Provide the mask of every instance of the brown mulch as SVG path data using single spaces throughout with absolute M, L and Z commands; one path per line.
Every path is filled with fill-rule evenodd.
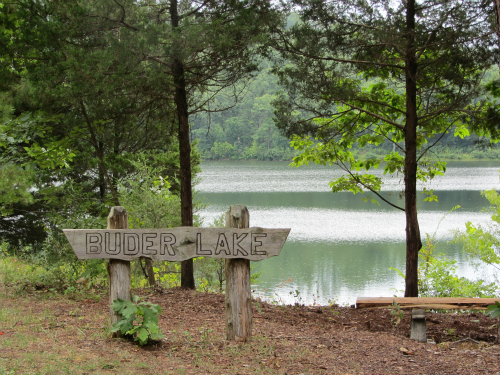
M 398 374 L 500 374 L 500 345 L 495 344 L 497 329 L 493 320 L 481 313 L 427 313 L 427 335 L 434 343 L 420 343 L 409 339 L 409 324 L 411 311 L 406 311 L 403 319 L 396 325 L 389 309 L 358 310 L 351 307 L 330 306 L 326 307 L 290 306 L 278 306 L 259 301 L 253 301 L 253 337 L 250 343 L 229 343 L 225 339 L 224 295 L 176 289 L 139 293 L 146 300 L 161 306 L 160 327 L 166 338 L 159 342 L 140 348 L 135 343 L 122 339 L 77 339 L 70 334 L 57 337 L 83 352 L 80 356 L 95 355 L 102 359 L 119 350 L 125 354 L 123 363 L 139 357 L 148 365 L 136 373 L 147 374 L 179 373 L 192 374 Z M 68 301 L 46 300 L 39 304 L 30 304 L 31 312 L 40 314 L 49 307 L 57 319 L 49 324 L 85 324 L 95 326 L 105 326 L 110 304 L 105 297 L 100 300 Z M 22 306 L 16 298 L 2 300 L 4 304 Z M 19 352 L 12 350 L 0 354 L 0 358 L 5 355 L 20 356 Z M 15 325 L 10 332 L 5 330 L 5 337 L 16 332 Z M 126 373 L 114 366 L 117 372 Z M 47 345 L 44 350 L 50 350 L 51 346 Z M 69 315 L 70 310 L 78 312 Z

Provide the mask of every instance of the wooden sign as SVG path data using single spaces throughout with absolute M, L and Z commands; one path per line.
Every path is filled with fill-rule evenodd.
M 258 261 L 273 256 L 278 256 L 291 229 L 266 229 L 257 227 L 244 229 L 226 228 L 211 228 L 179 227 L 166 229 L 95 229 L 67 229 L 63 230 L 78 259 L 94 259 L 99 258 L 112 259 L 131 260 L 141 257 L 151 258 L 152 260 L 179 261 L 190 259 L 195 257 L 236 258 Z

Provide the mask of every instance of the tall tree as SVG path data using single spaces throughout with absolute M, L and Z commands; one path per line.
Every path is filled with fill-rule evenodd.
M 170 78 L 173 84 L 167 92 L 156 93 L 174 102 L 178 129 L 178 137 L 180 156 L 180 189 L 182 226 L 193 226 L 193 214 L 190 135 L 189 116 L 201 111 L 220 111 L 225 108 L 210 108 L 209 105 L 215 95 L 223 89 L 234 85 L 242 79 L 250 77 L 257 68 L 257 43 L 262 41 L 269 23 L 279 21 L 268 0 L 222 1 L 203 0 L 179 2 L 175 0 L 146 1 L 136 5 L 143 14 L 142 18 L 134 17 L 134 7 L 117 6 L 117 15 L 113 19 L 116 24 L 134 31 L 146 41 L 137 52 L 144 60 L 156 65 L 161 74 Z M 181 286 L 194 289 L 193 260 L 182 261 L 181 276 Z
M 193 226 L 191 147 L 189 136 L 189 116 L 200 111 L 219 111 L 224 108 L 209 108 L 209 104 L 217 92 L 251 75 L 257 68 L 258 44 L 264 37 L 268 23 L 279 21 L 268 0 L 220 1 L 203 0 L 179 2 L 175 0 L 153 1 L 101 1 L 93 0 L 44 2 L 20 0 L 15 3 L 24 27 L 17 46 L 27 60 L 41 61 L 42 69 L 37 65 L 30 74 L 32 80 L 45 86 L 56 98 L 59 91 L 66 100 L 62 106 L 86 127 L 87 133 L 100 165 L 100 175 L 111 193 L 115 204 L 120 203 L 114 187 L 113 173 L 108 173 L 105 157 L 106 148 L 112 153 L 117 149 L 100 141 L 99 133 L 113 134 L 119 137 L 123 130 L 127 132 L 139 123 L 145 124 L 149 134 L 136 138 L 137 142 L 157 142 L 163 140 L 150 126 L 151 113 L 158 124 L 166 120 L 177 125 L 180 160 L 179 170 L 182 225 Z M 192 261 L 185 261 L 182 266 L 182 287 L 194 288 Z M 175 112 L 174 121 L 167 117 Z M 119 124 L 126 124 L 126 129 Z
M 499 47 L 500 45 L 500 0 L 494 0 L 493 9 L 494 7 L 495 21 L 495 29 Z M 500 60 L 499 58 L 498 63 L 499 69 L 500 67 Z M 500 49 L 499 52 L 500 54 Z
M 400 2 L 389 0 L 335 1 L 306 0 L 292 1 L 302 18 L 289 30 L 277 30 L 277 46 L 284 60 L 277 63 L 275 70 L 286 90 L 276 102 L 276 123 L 287 135 L 294 136 L 294 145 L 305 152 L 294 160 L 298 164 L 310 162 L 338 164 L 347 174 L 331 183 L 332 191 L 373 192 L 382 200 L 406 213 L 406 279 L 405 296 L 418 296 L 418 252 L 422 246 L 417 211 L 417 180 L 426 180 L 444 172 L 446 163 L 428 161 L 432 148 L 455 124 L 457 136 L 468 135 L 467 125 L 484 123 L 496 109 L 480 100 L 485 93 L 481 82 L 484 72 L 496 61 L 495 34 L 482 0 L 404 0 Z M 384 173 L 403 173 L 405 206 L 399 207 L 380 194 L 381 180 L 373 175 L 357 173 L 361 169 L 377 168 L 384 161 Z M 377 146 L 385 142 L 393 142 L 393 149 L 383 160 L 363 159 L 352 147 Z M 436 199 L 430 190 L 428 200 Z
M 140 95 L 152 85 L 168 84 L 156 77 L 156 73 L 142 62 L 141 57 L 128 53 L 137 39 L 121 38 L 120 28 L 115 28 L 115 22 L 88 16 L 96 12 L 96 5 L 88 1 L 78 2 L 41 2 L 19 1 L 2 8 L 2 19 L 12 20 L 8 35 L 0 47 L 1 75 L 10 79 L 12 96 L 17 97 L 21 91 L 28 92 L 28 100 L 13 99 L 13 115 L 16 119 L 1 127 L 5 135 L 0 154 L 2 163 L 15 161 L 24 165 L 32 155 L 38 157 L 32 168 L 37 170 L 36 193 L 38 200 L 51 201 L 51 209 L 67 211 L 67 217 L 76 204 L 68 202 L 66 198 L 73 195 L 67 189 L 75 189 L 89 201 L 100 203 L 87 205 L 90 215 L 103 215 L 110 200 L 116 205 L 120 203 L 115 186 L 124 175 L 135 172 L 129 161 L 137 152 L 148 152 L 151 160 L 165 159 L 161 155 L 175 148 L 170 140 L 174 134 L 170 103 L 151 96 Z M 47 171 L 49 161 L 63 161 L 64 150 L 77 154 L 67 169 Z M 173 176 L 179 174 L 175 162 L 164 166 L 164 176 Z M 39 110 L 45 111 L 37 115 L 26 114 Z M 80 195 L 78 202 L 86 200 Z

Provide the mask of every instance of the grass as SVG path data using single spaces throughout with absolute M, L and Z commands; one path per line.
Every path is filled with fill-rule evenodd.
M 163 312 L 160 318 L 160 326 L 167 339 L 158 344 L 141 347 L 126 339 L 112 339 L 109 332 L 109 303 L 106 296 L 79 294 L 72 296 L 58 294 L 46 289 L 37 291 L 18 288 L 21 284 L 7 286 L 2 276 L 8 275 L 13 280 L 13 269 L 23 270 L 23 265 L 10 261 L 7 266 L 2 262 L 0 274 L 0 375 L 25 374 L 112 374 L 224 374 L 228 375 L 245 374 L 283 375 L 288 374 L 347 374 L 366 373 L 365 365 L 378 361 L 389 353 L 397 356 L 397 366 L 407 364 L 398 349 L 411 344 L 396 335 L 372 345 L 365 338 L 366 334 L 379 340 L 385 336 L 373 336 L 373 332 L 358 332 L 350 325 L 330 320 L 341 320 L 343 313 L 326 308 L 319 310 L 302 307 L 276 307 L 261 303 L 256 310 L 253 337 L 249 343 L 228 342 L 225 336 L 224 299 L 219 295 L 191 292 L 178 289 L 157 294 L 149 293 L 142 296 L 154 303 L 161 300 Z M 429 364 L 425 358 L 426 352 L 414 359 Z M 363 349 L 359 352 L 359 345 L 371 345 Z M 442 357 L 450 359 L 443 351 Z M 424 373 L 440 373 L 433 370 Z M 383 343 L 383 351 L 378 351 Z
M 156 374 L 227 373 L 231 374 L 242 373 L 277 374 L 277 367 L 267 366 L 267 358 L 273 356 L 274 346 L 267 337 L 255 336 L 250 344 L 242 345 L 228 343 L 210 327 L 203 326 L 190 330 L 183 322 L 170 335 L 168 347 L 155 354 L 162 357 L 161 361 L 155 360 L 146 351 L 124 340 L 110 340 L 108 332 L 107 319 L 101 311 L 87 310 L 81 300 L 71 301 L 63 297 L 49 298 L 38 295 L 28 295 L 20 296 L 3 288 L 0 300 L 0 331 L 5 332 L 0 338 L 0 375 L 13 374 L 108 374 L 112 372 L 124 374 Z

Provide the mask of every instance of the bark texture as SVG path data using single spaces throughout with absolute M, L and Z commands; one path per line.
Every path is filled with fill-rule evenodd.
M 99 161 L 100 169 L 100 173 L 102 173 L 109 188 L 113 198 L 114 204 L 119 207 L 120 205 L 117 193 L 115 188 L 108 173 L 106 165 L 104 159 L 103 148 L 100 146 L 91 121 L 88 115 L 84 105 L 83 101 L 80 101 L 80 106 L 86 122 L 89 131 L 91 136 L 91 142 L 94 147 L 97 156 Z
M 143 266 L 143 269 L 144 273 L 146 278 L 147 278 L 149 286 L 154 287 L 156 286 L 156 283 L 152 260 L 149 258 L 143 258 L 145 261 L 145 270 Z M 142 264 L 141 262 L 141 266 L 142 268 Z
M 422 246 L 417 215 L 417 177 L 417 128 L 418 124 L 417 109 L 417 93 L 416 76 L 418 67 L 416 53 L 414 44 L 415 30 L 415 0 L 409 0 L 407 3 L 407 13 L 406 17 L 407 27 L 407 39 L 405 69 L 406 81 L 406 109 L 405 142 L 406 153 L 404 170 L 405 192 L 406 236 L 406 270 L 405 297 L 418 297 L 418 253 Z
M 251 285 L 250 284 L 250 261 L 245 259 L 226 259 L 225 263 L 226 279 L 225 307 L 226 317 L 226 326 L 227 340 L 247 342 L 251 337 L 252 333 Z M 226 213 L 226 228 L 249 228 L 249 213 L 245 205 L 233 205 Z
M 182 226 L 193 226 L 192 186 L 191 163 L 191 150 L 189 134 L 189 118 L 184 65 L 180 57 L 180 52 L 176 51 L 172 61 L 172 70 L 174 83 L 175 87 L 174 100 L 176 106 L 178 122 L 178 137 L 180 156 L 180 169 L 179 173 L 180 181 L 181 214 Z M 195 285 L 193 267 L 193 260 L 192 259 L 181 262 L 181 287 L 195 289 Z M 171 22 L 174 32 L 179 27 L 178 0 L 170 0 L 170 10 Z
M 495 0 L 494 6 L 496 26 L 495 29 L 497 36 L 499 47 L 500 45 L 500 0 Z M 499 60 L 498 66 L 500 69 L 500 57 Z M 499 53 L 500 55 L 500 50 Z

